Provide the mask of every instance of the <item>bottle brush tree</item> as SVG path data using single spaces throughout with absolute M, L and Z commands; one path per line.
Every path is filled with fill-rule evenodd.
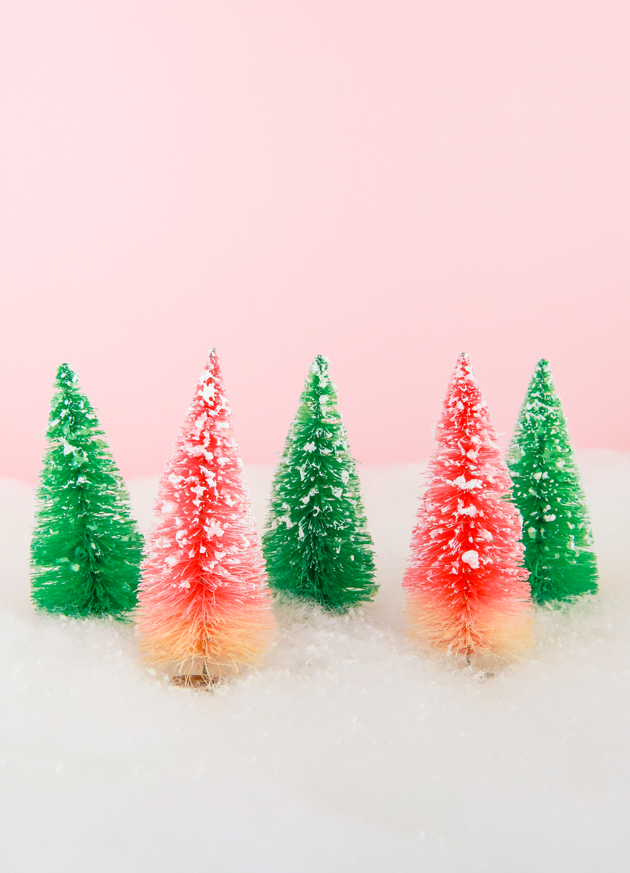
M 311 365 L 297 413 L 286 441 L 284 452 L 274 478 L 268 522 L 263 538 L 263 547 L 272 588 L 276 592 L 315 602 L 328 609 L 344 611 L 374 597 L 376 590 L 372 540 L 368 532 L 358 478 L 340 413 L 337 408 L 336 389 L 329 376 L 327 359 L 319 355 Z
M 239 670 L 240 666 L 255 662 L 267 647 L 274 627 L 271 602 L 259 539 L 255 529 L 238 446 L 233 434 L 231 411 L 223 385 L 216 354 L 212 349 L 176 443 L 159 485 L 155 520 L 150 536 L 140 589 L 136 631 L 146 661 L 161 668 L 170 664 L 182 676 L 197 675 L 209 681 Z
M 466 657 L 466 661 L 509 660 L 530 645 L 532 616 L 527 573 L 522 564 L 523 547 L 520 541 L 521 526 L 519 512 L 509 500 L 510 480 L 507 469 L 501 459 L 490 417 L 467 356 L 463 353 L 459 358 L 445 398 L 441 417 L 436 429 L 434 453 L 428 466 L 426 491 L 420 505 L 411 543 L 411 557 L 403 582 L 407 595 L 406 610 L 410 618 L 412 636 L 440 651 Z
M 579 595 L 597 590 L 598 575 L 596 558 L 593 551 L 588 512 L 559 397 L 556 392 L 548 362 L 542 359 L 536 367 L 517 421 L 515 432 L 508 454 L 508 464 L 513 482 L 513 496 L 523 518 L 523 540 L 525 548 L 525 563 L 529 573 L 533 601 L 540 603 L 569 600 Z
M 48 445 L 37 495 L 36 522 L 31 544 L 32 598 L 37 608 L 70 616 L 111 616 L 120 619 L 135 606 L 143 544 L 143 538 L 129 512 L 128 494 L 105 440 L 96 415 L 88 399 L 79 389 L 77 377 L 66 363 L 58 368 L 47 434 Z

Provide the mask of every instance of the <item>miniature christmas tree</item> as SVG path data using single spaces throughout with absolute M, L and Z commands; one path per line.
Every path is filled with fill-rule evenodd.
M 517 509 L 506 499 L 510 491 L 510 479 L 506 467 L 501 461 L 491 420 L 467 356 L 461 354 L 445 398 L 442 415 L 436 430 L 436 447 L 427 474 L 427 487 L 412 536 L 410 561 L 403 583 L 408 595 L 406 608 L 411 620 L 413 636 L 439 650 L 475 660 L 488 656 L 506 661 L 531 644 L 531 608 L 527 572 L 522 566 L 523 548 L 520 542 L 521 525 Z
M 196 675 L 209 680 L 230 674 L 242 665 L 255 662 L 268 644 L 274 624 L 261 549 L 251 513 L 238 445 L 233 436 L 231 411 L 223 386 L 216 354 L 212 349 L 172 455 L 161 479 L 156 506 L 157 516 L 151 534 L 139 592 L 137 633 L 146 661 L 161 667 L 173 662 L 181 676 Z
M 110 616 L 121 618 L 135 606 L 143 539 L 134 521 L 130 518 L 128 493 L 106 443 L 96 415 L 87 398 L 78 388 L 78 379 L 66 363 L 58 368 L 47 436 L 48 444 L 39 490 L 36 523 L 31 545 L 32 598 L 37 607 L 50 612 L 73 616 Z
M 377 588 L 373 580 L 375 572 L 372 542 L 367 528 L 358 479 L 341 416 L 336 406 L 336 390 L 328 374 L 328 360 L 319 355 L 311 365 L 296 417 L 287 438 L 283 455 L 275 475 L 267 527 L 263 537 L 263 547 L 272 588 L 278 593 L 284 593 L 317 602 L 325 608 L 342 611 L 372 598 Z
M 530 582 L 533 600 L 538 603 L 567 600 L 579 595 L 597 590 L 597 566 L 584 496 L 559 398 L 556 393 L 548 362 L 542 359 L 538 364 L 529 386 L 517 423 L 513 440 L 508 453 L 508 463 L 513 482 L 514 500 L 523 517 L 523 539 L 525 547 L 525 564 L 530 573 Z

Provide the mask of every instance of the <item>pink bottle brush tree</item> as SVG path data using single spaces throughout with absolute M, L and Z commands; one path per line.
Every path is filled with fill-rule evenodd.
M 182 684 L 211 683 L 257 661 L 269 643 L 274 625 L 264 563 L 243 475 L 239 447 L 233 435 L 231 410 L 224 390 L 216 354 L 212 349 L 172 455 L 161 480 L 156 505 L 156 517 L 148 545 L 148 555 L 143 566 L 143 577 L 138 590 L 137 635 L 146 662 L 160 668 L 169 667 Z
M 445 398 L 442 414 L 436 430 L 434 451 L 427 474 L 427 487 L 412 536 L 411 557 L 404 579 L 412 635 L 424 644 L 482 666 L 509 661 L 531 645 L 532 615 L 528 574 L 523 565 L 520 515 L 509 499 L 511 483 L 507 468 L 501 459 L 490 417 L 467 356 L 463 353 L 459 358 Z

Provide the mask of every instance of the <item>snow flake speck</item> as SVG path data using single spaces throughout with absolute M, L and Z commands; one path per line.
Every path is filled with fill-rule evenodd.
M 204 476 L 209 486 L 215 486 L 215 473 L 207 467 L 200 465 L 200 469 Z M 207 489 L 203 486 L 201 491 L 197 491 L 193 487 L 192 492 L 200 494 Z
M 482 485 L 482 480 L 476 479 L 466 480 L 465 476 L 462 475 L 453 480 L 452 484 L 458 487 L 463 490 L 472 490 Z
M 463 553 L 461 557 L 462 561 L 467 564 L 473 569 L 479 569 L 479 553 L 475 550 L 470 550 Z
M 458 501 L 458 505 L 457 514 L 460 515 L 473 517 L 478 514 L 478 510 L 476 506 L 472 505 L 465 507 L 464 506 L 462 501 Z
M 199 391 L 199 396 L 205 401 L 203 402 L 209 403 L 215 397 L 216 393 L 216 389 L 215 385 L 211 382 L 206 382 L 203 386 Z
M 203 455 L 208 460 L 212 459 L 212 453 L 208 453 L 206 449 L 205 449 L 204 445 L 187 443 L 185 446 L 186 451 L 189 456 L 194 457 Z M 208 454 L 211 456 L 208 459 Z
M 221 537 L 225 534 L 223 529 L 217 520 L 212 518 L 206 527 L 206 534 L 210 537 L 214 536 Z

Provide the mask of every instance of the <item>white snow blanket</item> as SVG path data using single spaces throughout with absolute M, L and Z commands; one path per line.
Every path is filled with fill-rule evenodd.
M 259 669 L 211 693 L 175 688 L 141 665 L 132 627 L 109 621 L 80 621 L 35 614 L 29 600 L 28 552 L 34 491 L 7 479 L 0 482 L 0 869 L 9 873 L 141 873 L 151 871 L 286 873 L 464 871 L 471 873 L 627 872 L 630 834 L 630 455 L 602 451 L 579 454 L 601 573 L 600 593 L 562 611 L 536 610 L 536 644 L 528 658 L 490 678 L 456 669 L 415 649 L 406 639 L 401 581 L 420 488 L 420 466 L 362 469 L 366 510 L 376 549 L 380 590 L 373 604 L 345 618 L 302 608 L 278 612 L 278 639 Z M 272 469 L 247 470 L 258 526 L 262 528 Z M 158 480 L 131 483 L 132 502 L 145 532 Z

